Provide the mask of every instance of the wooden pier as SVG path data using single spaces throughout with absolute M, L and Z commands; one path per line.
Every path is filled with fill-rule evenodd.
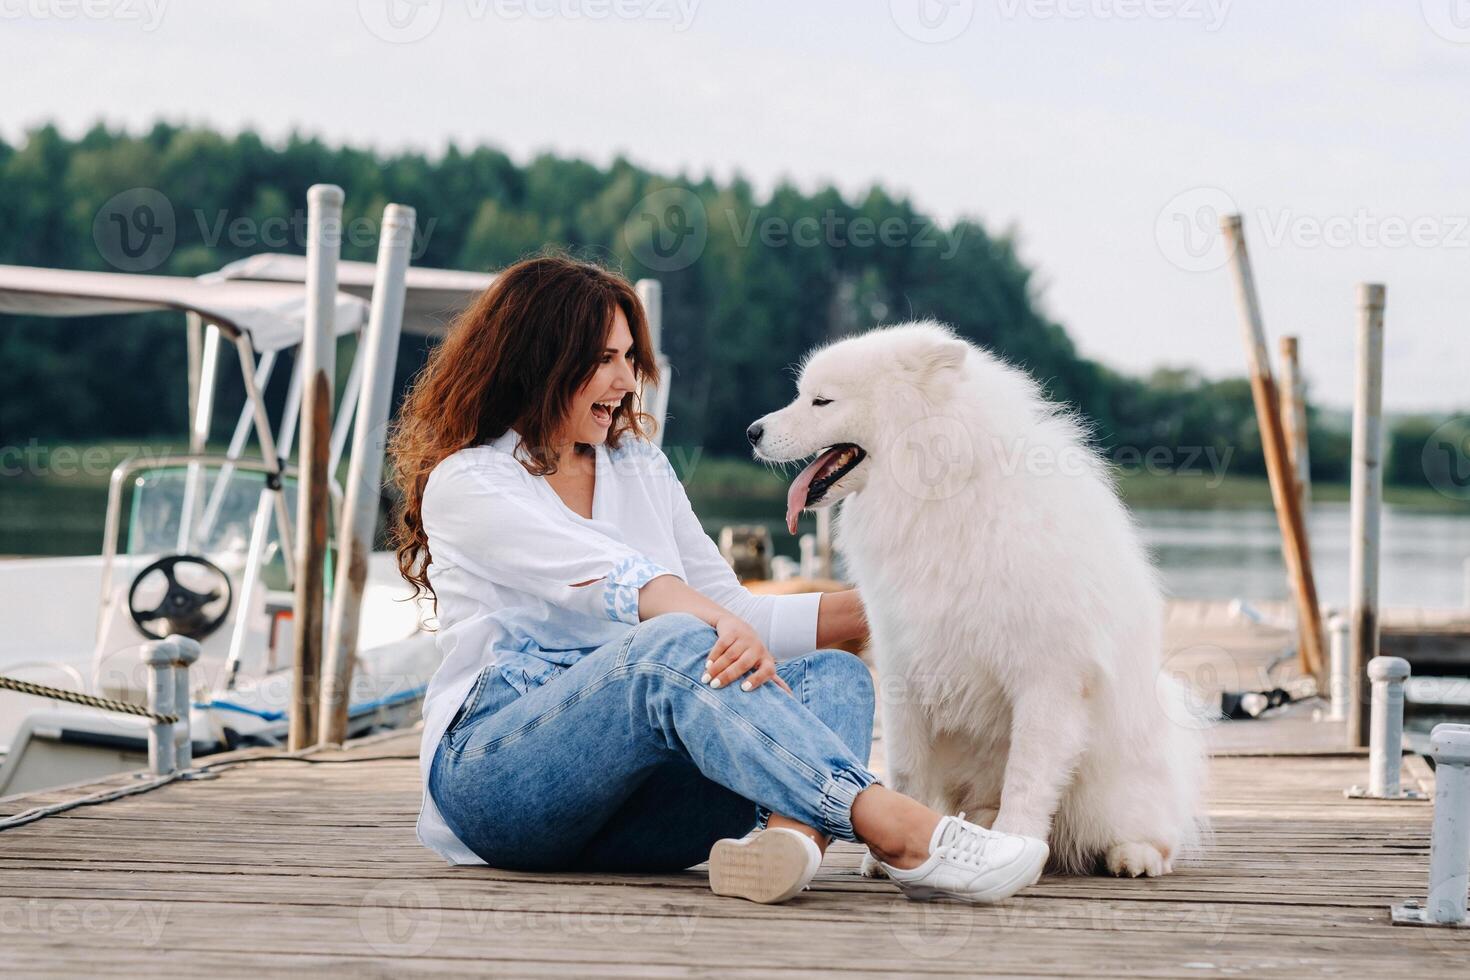
M 1340 749 L 1341 733 L 1299 711 L 1284 719 L 1230 723 L 1212 731 L 1211 842 L 1204 852 L 1162 880 L 1051 877 L 999 907 L 909 903 L 888 884 L 858 877 L 859 848 L 837 843 L 812 889 L 783 907 L 765 907 L 711 895 L 701 868 L 669 876 L 533 875 L 447 866 L 413 839 L 420 791 L 413 732 L 367 740 L 302 761 L 242 752 L 215 779 L 175 783 L 147 793 L 66 812 L 0 834 L 0 942 L 6 975 L 278 975 L 290 972 L 383 977 L 432 972 L 502 975 L 743 976 L 822 973 L 1047 976 L 1357 975 L 1417 977 L 1470 975 L 1470 931 L 1390 926 L 1389 903 L 1425 894 L 1431 805 L 1347 800 L 1341 790 L 1366 778 L 1366 758 Z M 1199 623 L 1172 621 L 1168 668 L 1208 691 L 1259 671 L 1281 647 L 1282 635 L 1261 628 Z M 130 782 L 129 776 L 0 802 L 4 814 Z M 1431 788 L 1432 774 L 1410 756 L 1404 784 Z

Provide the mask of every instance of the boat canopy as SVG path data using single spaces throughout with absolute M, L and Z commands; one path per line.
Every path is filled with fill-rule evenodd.
M 307 298 L 299 282 L 268 282 L 224 279 L 214 275 L 205 278 L 101 272 L 0 265 L 0 313 L 60 317 L 69 317 L 171 310 L 197 314 L 206 322 L 217 325 L 229 336 L 247 335 L 255 352 L 278 351 L 301 343 Z M 357 332 L 367 320 L 368 302 L 339 289 L 336 306 L 335 328 L 339 335 Z
M 407 273 L 403 331 L 419 335 L 441 336 L 453 318 L 495 280 L 494 274 L 409 266 Z M 306 261 L 303 256 L 275 253 L 263 253 L 230 263 L 204 279 L 237 282 L 305 283 Z M 370 262 L 341 261 L 337 265 L 338 291 L 367 299 L 372 295 L 376 266 Z

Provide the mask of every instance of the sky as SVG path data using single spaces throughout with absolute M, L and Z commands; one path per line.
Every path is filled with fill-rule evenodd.
M 251 0 L 0 0 L 0 135 L 14 142 L 32 125 L 52 120 L 74 135 L 97 121 L 139 129 L 160 118 L 281 137 L 293 131 L 386 150 L 493 144 L 522 162 L 545 150 L 605 163 L 619 155 L 666 174 L 744 176 L 764 190 L 785 179 L 808 189 L 832 183 L 854 198 L 879 183 L 944 221 L 975 217 L 994 232 L 1014 231 L 1024 259 L 1036 270 L 1040 303 L 1087 355 L 1129 373 L 1186 365 L 1214 378 L 1244 373 L 1244 344 L 1217 224 L 1219 212 L 1243 214 L 1272 352 L 1280 335 L 1295 334 L 1314 401 L 1343 408 L 1353 400 L 1357 283 L 1386 283 L 1384 406 L 1390 411 L 1470 411 L 1470 0 Z

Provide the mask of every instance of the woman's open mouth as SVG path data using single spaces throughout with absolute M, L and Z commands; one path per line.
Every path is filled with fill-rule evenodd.
M 619 403 L 618 401 L 594 402 L 591 411 L 592 416 L 600 425 L 607 426 L 611 424 L 613 413 Z
M 866 458 L 866 451 L 854 444 L 841 443 L 822 451 L 811 464 L 806 467 L 797 475 L 788 491 L 787 525 L 790 532 L 795 535 L 800 512 L 819 503 L 831 487 Z

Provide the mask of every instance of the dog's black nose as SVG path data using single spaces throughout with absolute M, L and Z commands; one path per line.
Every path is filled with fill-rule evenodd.
M 758 444 L 763 434 L 764 428 L 761 423 L 757 422 L 748 427 L 746 433 L 750 443 L 754 446 Z

